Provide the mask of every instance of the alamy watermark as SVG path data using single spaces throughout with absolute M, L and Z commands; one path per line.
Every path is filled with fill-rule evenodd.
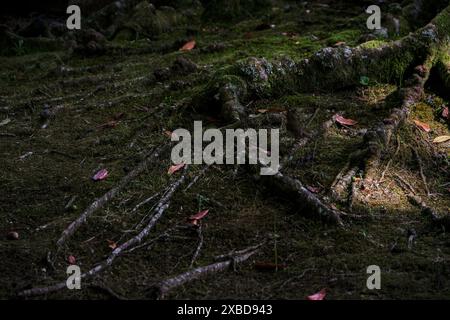
M 261 175 L 275 175 L 279 169 L 279 129 L 270 129 L 270 144 L 268 144 L 269 136 L 269 129 L 226 129 L 224 134 L 220 129 L 208 129 L 203 132 L 202 121 L 195 121 L 193 136 L 187 129 L 178 129 L 172 132 L 171 140 L 179 143 L 172 148 L 171 159 L 174 164 L 241 164 L 261 165 L 260 172 Z M 207 146 L 203 147 L 203 142 L 208 142 Z

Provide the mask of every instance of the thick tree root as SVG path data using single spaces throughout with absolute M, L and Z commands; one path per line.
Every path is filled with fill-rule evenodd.
M 154 211 L 154 214 L 147 224 L 137 235 L 126 242 L 120 245 L 112 251 L 108 258 L 87 272 L 81 275 L 81 279 L 89 278 L 99 273 L 108 267 L 112 265 L 116 258 L 120 257 L 125 252 L 133 248 L 141 243 L 143 239 L 147 237 L 157 222 L 162 216 L 169 206 L 172 197 L 177 190 L 183 183 L 185 180 L 188 167 L 186 165 L 182 176 L 171 185 L 169 189 L 160 200 Z M 30 289 L 22 291 L 18 295 L 22 297 L 46 294 L 67 288 L 66 282 L 64 281 L 51 286 Z
M 110 190 L 101 197 L 97 199 L 74 221 L 64 230 L 61 236 L 57 242 L 57 246 L 60 247 L 65 243 L 68 238 L 74 234 L 79 227 L 83 225 L 86 221 L 94 212 L 102 207 L 113 198 L 130 182 L 134 179 L 140 174 L 145 171 L 147 167 L 157 159 L 165 147 L 159 147 L 149 156 L 144 160 L 135 168 L 122 179 L 117 186 Z
M 247 260 L 258 251 L 262 244 L 252 247 L 224 256 L 224 261 L 217 262 L 206 266 L 199 267 L 169 279 L 164 280 L 152 287 L 150 291 L 152 296 L 162 300 L 171 290 L 184 284 L 208 275 L 226 270 L 232 267 L 234 268 L 237 263 L 241 263 Z

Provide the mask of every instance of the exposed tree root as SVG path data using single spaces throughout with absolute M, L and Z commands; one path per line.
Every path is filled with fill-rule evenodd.
M 441 214 L 439 213 L 434 209 L 428 206 L 419 196 L 410 194 L 408 198 L 412 204 L 418 206 L 421 210 L 422 214 L 426 215 L 426 216 L 431 218 L 432 221 L 435 225 L 444 227 L 448 231 L 450 227 L 450 215 L 446 214 Z
M 183 183 L 186 177 L 188 166 L 185 166 L 184 171 L 180 178 L 171 185 L 168 192 L 162 197 L 154 211 L 154 214 L 147 224 L 138 234 L 112 251 L 108 258 L 87 272 L 81 275 L 81 279 L 89 278 L 99 273 L 108 267 L 112 265 L 116 258 L 120 257 L 124 253 L 140 244 L 144 238 L 148 236 L 150 232 L 162 216 L 169 206 L 172 197 L 177 190 Z M 64 281 L 51 286 L 30 289 L 22 291 L 18 295 L 23 297 L 47 294 L 53 292 L 66 288 L 66 282 Z
M 283 175 L 280 171 L 278 173 L 272 176 L 265 176 L 261 178 L 276 192 L 291 199 L 303 209 L 304 209 L 305 214 L 318 218 L 326 222 L 343 225 L 341 218 L 341 216 L 345 214 L 327 204 L 316 195 L 303 186 L 303 185 L 299 180 Z
M 247 260 L 258 251 L 262 244 L 252 247 L 223 256 L 224 261 L 217 262 L 206 266 L 199 267 L 169 279 L 164 280 L 152 287 L 150 291 L 152 296 L 162 300 L 171 290 L 184 284 L 208 275 L 226 270 L 232 267 L 234 268 L 237 263 L 241 263 Z
M 57 242 L 57 246 L 60 247 L 65 243 L 67 239 L 75 233 L 78 228 L 86 222 L 86 221 L 94 212 L 102 207 L 113 198 L 131 181 L 144 171 L 146 170 L 147 166 L 153 162 L 158 158 L 161 153 L 167 146 L 163 146 L 155 149 L 152 153 L 135 168 L 122 179 L 117 186 L 110 190 L 101 197 L 97 199 L 74 221 L 64 230 L 61 236 Z

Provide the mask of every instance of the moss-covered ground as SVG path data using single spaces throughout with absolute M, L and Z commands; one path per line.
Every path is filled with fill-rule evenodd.
M 168 155 L 129 184 L 113 201 L 97 212 L 68 242 L 58 256 L 53 272 L 44 258 L 64 229 L 95 199 L 116 185 L 123 176 L 138 163 L 149 149 L 168 140 L 165 131 L 192 126 L 193 120 L 200 119 L 211 126 L 217 126 L 219 120 L 207 113 L 197 113 L 185 107 L 185 101 L 201 90 L 214 72 L 249 56 L 275 58 L 285 55 L 297 58 L 306 57 L 321 48 L 341 42 L 356 45 L 364 24 L 358 7 L 312 5 L 309 15 L 300 7 L 292 11 L 272 10 L 269 28 L 257 28 L 266 21 L 251 17 L 235 23 L 206 23 L 195 36 L 197 47 L 188 53 L 174 50 L 164 53 L 154 49 L 185 37 L 184 30 L 167 33 L 154 40 L 116 43 L 116 49 L 102 56 L 88 57 L 69 55 L 64 51 L 40 51 L 20 52 L 16 57 L 2 57 L 0 61 L 0 121 L 7 119 L 0 127 L 0 298 L 12 297 L 20 289 L 49 284 L 66 279 L 67 256 L 72 254 L 85 272 L 111 252 L 109 244 L 122 242 L 136 234 L 135 226 L 150 210 L 153 202 L 133 213 L 136 204 L 167 186 L 176 177 L 167 175 L 170 159 Z M 299 299 L 328 287 L 327 299 L 365 299 L 450 298 L 450 239 L 446 231 L 432 226 L 431 222 L 409 203 L 397 176 L 411 184 L 428 203 L 443 213 L 450 211 L 448 144 L 432 144 L 436 136 L 449 134 L 448 125 L 439 119 L 440 108 L 446 101 L 429 95 L 427 100 L 415 107 L 410 117 L 428 123 L 433 131 L 423 133 L 409 121 L 399 133 L 399 137 L 387 151 L 380 166 L 380 175 L 392 157 L 383 182 L 368 191 L 355 214 L 362 217 L 348 221 L 343 229 L 308 219 L 287 199 L 277 196 L 257 183 L 245 169 L 231 166 L 213 166 L 190 190 L 178 192 L 148 240 L 156 238 L 168 228 L 185 223 L 187 217 L 203 209 L 211 210 L 202 223 L 204 245 L 194 266 L 212 263 L 215 256 L 256 244 L 269 235 L 276 239 L 236 270 L 220 273 L 188 284 L 173 291 L 167 298 L 210 299 L 214 298 Z M 281 111 L 295 107 L 313 132 L 338 112 L 359 122 L 354 128 L 344 128 L 333 125 L 324 136 L 313 140 L 296 153 L 286 171 L 324 195 L 352 152 L 360 148 L 363 131 L 387 116 L 392 106 L 388 97 L 395 91 L 395 86 L 372 83 L 346 91 L 309 94 L 293 94 L 275 99 L 255 100 L 249 106 L 250 113 L 259 114 L 261 109 Z M 196 232 L 182 229 L 123 256 L 94 280 L 126 298 L 149 298 L 148 289 L 155 281 L 187 271 L 198 241 Z M 171 74 L 168 79 L 157 81 L 152 76 L 155 70 L 171 66 L 179 55 L 198 63 L 199 71 L 188 75 Z M 85 285 L 82 290 L 64 290 L 41 298 L 75 299 L 88 298 L 106 299 L 110 297 Z M 367 290 L 368 265 L 378 265 L 382 269 L 381 290 Z M 432 195 L 427 197 L 413 149 L 421 155 L 428 186 Z M 254 267 L 256 263 L 281 263 L 287 268 L 263 272 Z M 111 175 L 104 181 L 92 182 L 91 176 L 101 168 L 107 168 Z M 55 113 L 46 124 L 39 115 L 47 103 Z M 281 132 L 282 148 L 294 139 L 284 128 Z M 418 233 L 414 245 L 408 249 L 408 235 L 413 229 Z M 7 240 L 6 235 L 11 231 L 19 232 L 19 240 Z M 189 175 L 193 177 L 202 167 L 195 165 Z M 220 50 L 207 50 L 213 44 L 221 44 Z M 64 207 L 75 196 L 70 208 Z M 113 120 L 116 126 L 104 125 Z

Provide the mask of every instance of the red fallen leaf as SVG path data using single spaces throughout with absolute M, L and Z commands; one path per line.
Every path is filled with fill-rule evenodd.
M 118 121 L 112 120 L 111 120 L 107 122 L 98 126 L 97 128 L 99 129 L 103 129 L 112 128 L 116 127 L 118 123 Z
M 196 41 L 194 40 L 192 40 L 188 42 L 183 45 L 180 49 L 180 51 L 190 51 L 195 48 L 196 44 Z
M 9 240 L 17 240 L 19 239 L 19 235 L 18 232 L 14 231 L 10 231 L 9 233 L 8 231 L 7 238 Z
M 73 255 L 69 255 L 71 256 L 68 256 L 67 260 L 69 264 L 74 265 L 76 264 L 76 259 Z
M 446 119 L 449 119 L 449 109 L 446 105 L 446 108 L 445 106 L 442 112 L 442 117 Z
M 200 220 L 206 216 L 209 212 L 208 208 L 207 210 L 205 210 L 201 211 L 196 214 L 189 217 L 189 220 Z
M 170 131 L 166 130 L 165 132 L 164 130 L 164 134 L 170 138 L 172 138 L 172 137 L 176 139 L 178 136 L 174 133 Z
M 326 294 L 326 290 L 325 288 L 323 289 L 317 293 L 314 294 L 307 297 L 307 300 L 323 300 L 325 298 Z
M 414 120 L 415 125 L 424 131 L 426 132 L 430 132 L 431 130 L 430 126 L 426 123 L 422 122 L 418 120 Z
M 103 180 L 107 178 L 109 173 L 108 173 L 107 169 L 102 169 L 96 173 L 92 178 L 94 181 L 99 181 Z
M 336 115 L 335 117 L 335 121 L 341 125 L 346 126 L 352 126 L 357 124 L 358 123 L 354 120 L 345 118 L 340 115 Z
M 332 46 L 337 47 L 346 45 L 346 42 L 341 41 L 336 43 Z
M 170 175 L 178 171 L 184 167 L 186 165 L 183 163 L 177 165 L 173 165 L 169 168 L 168 173 Z
M 287 265 L 283 264 L 279 264 L 264 262 L 257 262 L 254 264 L 254 268 L 259 271 L 267 272 L 281 270 L 287 268 Z
M 318 187 L 308 186 L 306 187 L 310 192 L 315 193 L 319 193 L 320 189 Z
M 107 246 L 113 250 L 117 248 L 117 243 L 111 240 L 107 239 L 108 244 L 109 245 Z

